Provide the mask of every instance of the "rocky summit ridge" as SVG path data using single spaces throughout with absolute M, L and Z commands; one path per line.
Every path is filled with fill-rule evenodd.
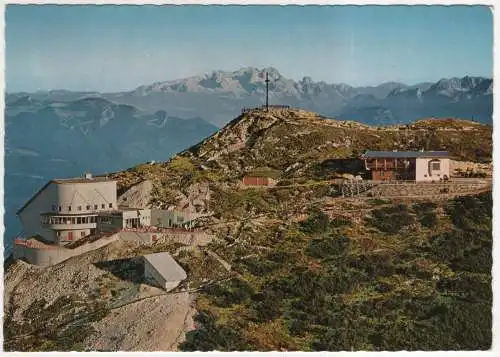
M 425 118 L 410 124 L 381 127 L 374 127 L 351 121 L 338 120 L 300 109 L 271 108 L 268 112 L 262 109 L 243 113 L 214 134 L 180 154 L 215 170 L 221 169 L 226 175 L 239 175 L 254 168 L 269 167 L 292 176 L 297 169 L 297 175 L 303 173 L 303 169 L 328 159 L 357 157 L 361 153 L 367 150 L 447 150 L 458 159 L 473 161 L 489 161 L 492 146 L 491 127 L 470 121 L 450 118 Z

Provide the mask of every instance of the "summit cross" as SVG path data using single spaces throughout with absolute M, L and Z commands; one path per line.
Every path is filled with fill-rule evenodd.
M 266 86 L 266 111 L 269 111 L 269 83 L 268 72 L 266 72 L 266 80 L 265 78 Z

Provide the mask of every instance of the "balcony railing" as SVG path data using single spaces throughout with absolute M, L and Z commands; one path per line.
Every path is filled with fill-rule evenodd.
M 74 230 L 87 229 L 96 228 L 96 223 L 65 223 L 42 223 L 42 227 L 45 228 L 55 230 Z
M 169 228 L 151 227 L 142 227 L 138 228 L 124 228 L 120 231 L 127 232 L 148 233 L 162 233 L 189 232 L 197 232 L 200 230 L 197 228 L 187 228 L 173 227 Z

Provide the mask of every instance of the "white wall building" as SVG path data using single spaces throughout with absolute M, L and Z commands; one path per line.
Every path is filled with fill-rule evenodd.
M 144 208 L 137 208 L 121 207 L 117 210 L 98 213 L 97 224 L 97 232 L 117 232 L 123 229 L 137 229 L 150 227 L 167 228 L 191 228 L 192 224 L 188 215 L 181 212 L 165 210 Z
M 450 179 L 450 160 L 448 157 L 440 156 L 432 156 L 428 157 L 417 157 L 416 160 L 415 181 L 441 181 L 445 176 Z
M 56 243 L 67 243 L 82 238 L 95 232 L 98 212 L 117 209 L 117 195 L 116 182 L 103 177 L 93 177 L 87 173 L 84 178 L 56 179 L 50 181 L 37 192 L 17 213 L 22 223 L 24 235 L 29 238 L 39 235 L 45 240 Z
M 97 232 L 117 232 L 123 229 L 132 228 L 139 228 L 151 226 L 151 209 L 143 208 L 130 208 L 121 208 L 117 210 L 105 212 L 99 212 L 97 220 Z
M 155 253 L 144 256 L 144 276 L 146 281 L 169 291 L 178 286 L 183 280 L 187 278 L 187 275 L 183 268 L 175 261 L 169 253 L 165 252 Z
M 190 228 L 191 224 L 189 215 L 181 212 L 175 211 L 164 210 L 156 209 L 151 209 L 151 225 L 153 226 L 165 228 L 176 227 L 180 228 L 182 227 L 186 228 Z
M 373 181 L 396 180 L 408 180 L 420 182 L 432 181 L 436 182 L 450 178 L 450 160 L 448 152 L 444 151 L 368 151 L 361 156 L 365 162 L 365 166 L 367 170 L 371 171 L 371 177 Z

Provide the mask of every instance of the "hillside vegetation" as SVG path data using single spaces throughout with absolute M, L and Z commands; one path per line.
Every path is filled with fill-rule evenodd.
M 197 299 L 197 329 L 189 333 L 181 348 L 186 351 L 205 350 L 257 350 L 261 351 L 284 350 L 328 351 L 349 350 L 484 350 L 490 348 L 492 320 L 491 312 L 492 296 L 491 283 L 492 249 L 491 214 L 492 202 L 490 193 L 472 197 L 462 197 L 442 203 L 422 202 L 408 205 L 391 201 L 364 203 L 364 221 L 360 224 L 345 218 L 330 218 L 318 207 L 311 206 L 307 218 L 294 224 L 286 220 L 268 220 L 262 226 L 244 222 L 232 233 L 220 232 L 221 241 L 212 247 L 233 266 L 233 278 L 206 289 Z M 253 201 L 273 216 L 277 206 L 300 200 L 292 195 L 278 204 L 272 204 L 274 197 L 254 192 Z M 230 212 L 237 212 L 233 206 Z
M 215 134 L 164 163 L 144 164 L 110 175 L 118 181 L 119 194 L 146 180 L 151 193 L 139 192 L 137 196 L 154 207 L 175 208 L 199 214 L 197 223 L 201 230 L 215 237 L 208 246 L 188 249 L 158 245 L 147 248 L 126 248 L 121 254 L 109 247 L 117 266 L 107 272 L 96 265 L 87 271 L 69 261 L 68 267 L 88 275 L 73 286 L 73 279 L 64 286 L 81 289 L 86 304 L 79 306 L 72 304 L 62 317 L 70 319 L 70 309 L 81 308 L 87 319 L 82 322 L 102 329 L 85 329 L 77 339 L 77 330 L 68 325 L 61 329 L 57 308 L 39 297 L 53 292 L 33 276 L 33 282 L 20 278 L 20 284 L 29 294 L 12 294 L 9 300 L 28 300 L 32 302 L 12 304 L 6 315 L 8 349 L 22 348 L 26 350 L 75 349 L 93 345 L 99 331 L 108 331 L 102 321 L 125 321 L 105 346 L 119 346 L 121 339 L 137 341 L 130 329 L 141 325 L 123 315 L 120 319 L 108 311 L 96 314 L 113 305 L 118 297 L 144 297 L 140 275 L 132 263 L 122 263 L 123 259 L 154 251 L 167 250 L 173 253 L 189 275 L 182 288 L 197 289 L 195 325 L 178 348 L 185 351 L 210 350 L 303 350 L 307 351 L 372 350 L 485 350 L 491 347 L 492 307 L 491 273 L 492 263 L 492 192 L 437 201 L 401 201 L 382 198 L 361 200 L 336 198 L 332 184 L 326 181 L 329 160 L 355 158 L 365 150 L 448 150 L 454 159 L 476 162 L 492 162 L 492 128 L 469 121 L 425 119 L 406 126 L 378 128 L 326 118 L 313 113 L 294 109 L 251 112 L 241 115 Z M 134 316 L 147 316 L 149 326 L 163 326 L 153 331 L 184 330 L 184 326 L 171 325 L 164 315 L 155 316 L 148 304 Z M 265 175 L 281 180 L 275 188 L 241 188 L 243 175 Z M 163 339 L 144 330 L 140 336 L 141 346 L 164 346 Z M 51 328 L 46 329 L 32 318 L 42 306 Z M 36 271 L 48 281 L 58 266 Z M 95 286 L 96 276 L 101 276 L 114 283 Z M 94 252 L 96 261 L 101 256 L 111 259 L 103 250 Z M 100 291 L 111 287 L 116 291 L 109 296 Z M 93 299 L 104 305 L 89 305 Z M 18 293 L 18 282 L 10 282 Z M 174 337 L 175 345 L 183 339 Z M 116 270 L 128 273 L 112 274 Z
M 189 160 L 193 172 L 183 176 L 202 178 L 209 171 L 220 179 L 211 182 L 212 198 L 209 209 L 220 224 L 214 230 L 219 238 L 210 247 L 232 265 L 234 277 L 206 290 L 197 299 L 197 328 L 180 347 L 185 350 L 464 350 L 488 349 L 491 343 L 491 212 L 492 202 L 490 193 L 474 197 L 462 197 L 445 202 L 426 202 L 406 203 L 378 200 L 355 203 L 329 201 L 337 210 L 328 216 L 327 198 L 331 192 L 328 185 L 282 189 L 240 191 L 233 186 L 243 174 L 267 169 L 280 178 L 316 179 L 314 167 L 329 159 L 355 157 L 365 150 L 448 150 L 454 159 L 481 162 L 490 162 L 492 150 L 491 128 L 470 121 L 427 119 L 402 127 L 372 128 L 358 123 L 330 120 L 309 112 L 293 110 L 249 113 L 237 118 L 216 134 L 164 165 L 167 172 L 170 165 Z
M 319 169 L 330 159 L 356 157 L 365 150 L 448 150 L 454 159 L 477 162 L 490 162 L 492 153 L 491 127 L 470 121 L 450 119 L 424 119 L 406 126 L 375 128 L 357 123 L 333 120 L 302 110 L 274 111 L 268 113 L 260 111 L 243 114 L 212 136 L 164 164 L 140 167 L 117 176 L 126 185 L 146 178 L 155 180 L 169 192 L 185 191 L 187 186 L 206 182 L 210 185 L 211 199 L 205 209 L 213 214 L 211 219 L 216 225 L 210 229 L 219 237 L 209 247 L 232 266 L 233 278 L 204 290 L 197 299 L 197 327 L 180 347 L 185 350 L 464 350 L 489 349 L 491 342 L 491 250 L 492 246 L 491 217 L 492 202 L 490 193 L 474 197 L 462 197 L 445 202 L 396 202 L 381 199 L 356 203 L 330 199 L 331 189 L 327 184 L 289 188 L 239 190 L 236 185 L 244 174 L 268 172 L 270 176 L 283 180 L 297 179 L 301 182 L 322 178 Z M 207 278 L 202 268 L 193 279 L 200 281 Z M 170 200 L 167 193 L 155 199 Z

